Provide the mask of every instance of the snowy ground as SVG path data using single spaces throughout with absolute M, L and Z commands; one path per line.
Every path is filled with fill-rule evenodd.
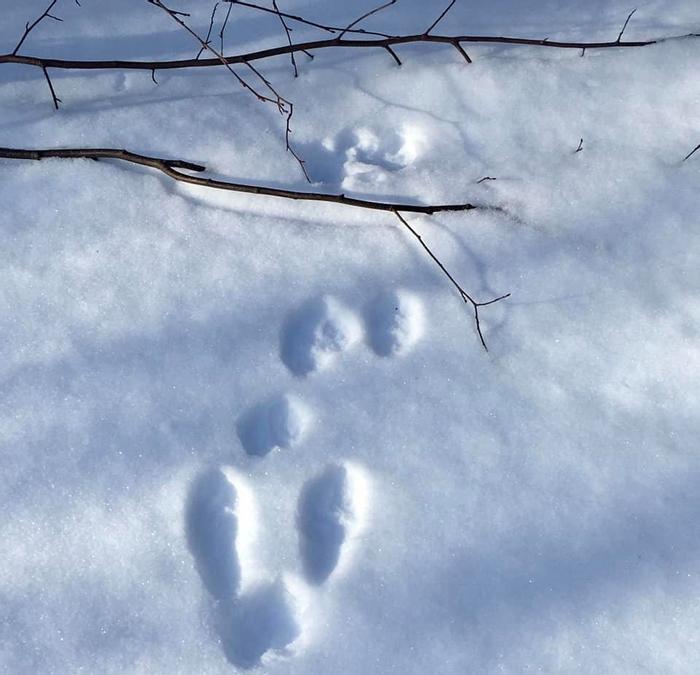
M 424 202 L 483 201 L 508 210 L 409 218 L 467 289 L 483 300 L 510 291 L 513 297 L 482 312 L 488 355 L 480 348 L 469 313 L 444 278 L 392 215 L 217 192 L 176 184 L 150 171 L 108 162 L 0 162 L 0 461 L 0 671 L 10 673 L 224 673 L 254 667 L 268 673 L 697 673 L 700 669 L 700 190 L 700 156 L 680 161 L 700 140 L 700 40 L 680 40 L 642 49 L 577 52 L 496 46 L 471 46 L 472 66 L 447 47 L 400 46 L 401 68 L 384 52 L 328 50 L 301 64 L 296 81 L 285 57 L 266 63 L 263 70 L 296 106 L 293 137 L 319 189 Z M 213 175 L 305 189 L 298 167 L 285 151 L 280 116 L 244 93 L 222 69 L 160 73 L 156 87 L 147 72 L 52 73 L 63 107 L 54 112 L 40 70 L 4 65 L 0 69 L 0 147 L 109 146 L 206 163 Z M 141 0 L 63 2 L 53 9 L 65 22 L 45 22 L 28 38 L 23 53 L 68 58 L 192 57 L 198 49 L 167 16 Z M 619 0 L 460 0 L 444 22 L 442 32 L 511 34 L 554 39 L 615 39 L 631 6 Z M 625 36 L 631 39 L 699 32 L 700 9 L 694 0 L 641 0 Z M 278 19 L 235 7 L 227 42 L 238 51 L 285 43 Z M 423 30 L 445 6 L 435 0 L 401 0 L 367 25 L 394 32 Z M 281 9 L 343 24 L 374 5 L 369 1 L 278 0 Z M 46 3 L 9 0 L 0 25 L 0 52 L 11 51 L 25 25 Z M 212 3 L 181 0 L 172 6 L 193 11 L 192 25 L 206 33 Z M 295 41 L 316 34 L 297 26 Z

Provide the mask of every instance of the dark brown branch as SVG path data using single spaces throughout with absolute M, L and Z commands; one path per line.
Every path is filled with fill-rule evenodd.
M 639 48 L 674 40 L 700 37 L 697 33 L 639 41 L 584 42 L 564 42 L 515 37 L 463 35 L 459 36 L 427 35 L 423 34 L 396 36 L 379 39 L 332 39 L 303 42 L 252 52 L 213 58 L 152 61 L 126 60 L 71 60 L 9 54 L 0 55 L 0 64 L 9 63 L 69 70 L 103 70 L 108 69 L 131 70 L 168 70 L 209 67 L 238 64 L 287 55 L 291 52 L 306 52 L 323 49 L 338 48 L 384 48 L 403 44 L 424 43 L 447 44 L 454 47 L 455 43 L 496 44 L 563 49 Z
M 428 35 L 442 20 L 452 8 L 457 0 L 452 0 L 449 4 L 445 9 L 424 33 Z
M 149 167 L 158 170 L 174 180 L 213 189 L 223 190 L 296 200 L 334 203 L 346 206 L 393 213 L 399 211 L 407 213 L 432 214 L 440 212 L 479 210 L 501 210 L 497 207 L 473 203 L 420 205 L 405 203 L 393 203 L 360 199 L 340 194 L 331 194 L 290 190 L 250 184 L 211 179 L 184 173 L 176 169 L 184 169 L 195 172 L 204 172 L 207 167 L 182 160 L 172 160 L 137 154 L 123 149 L 105 148 L 79 148 L 34 150 L 10 148 L 0 148 L 0 159 L 39 160 L 51 158 L 66 159 L 112 159 Z
M 290 50 L 293 46 L 293 44 L 291 36 L 291 32 L 285 20 L 278 7 L 276 0 L 272 0 L 273 7 L 282 25 L 285 32 Z M 295 78 L 298 77 L 298 70 L 295 57 L 294 51 L 290 51 L 291 61 Z
M 455 279 L 440 260 L 433 252 L 425 242 L 422 237 L 408 222 L 401 214 L 399 208 L 395 208 L 394 213 L 400 221 L 418 241 L 423 248 L 457 290 L 465 304 L 469 304 L 473 307 L 475 326 L 481 343 L 484 349 L 488 352 L 488 348 L 483 335 L 480 322 L 479 309 L 482 307 L 487 306 L 508 298 L 511 294 L 509 293 L 484 302 L 478 302 L 471 297 Z
M 24 42 L 33 29 L 42 21 L 46 18 L 50 18 L 57 21 L 61 21 L 63 20 L 50 14 L 51 9 L 55 6 L 58 0 L 52 0 L 46 9 L 34 22 L 25 24 L 25 30 L 12 53 L 15 56 Z
M 691 157 L 699 150 L 700 150 L 700 144 L 699 144 L 689 153 L 685 156 L 683 160 L 684 162 L 688 160 Z

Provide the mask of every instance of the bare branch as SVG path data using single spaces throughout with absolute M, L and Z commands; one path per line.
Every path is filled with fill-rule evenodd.
M 588 42 L 563 42 L 504 36 L 479 36 L 473 35 L 451 36 L 417 34 L 397 36 L 378 39 L 345 39 L 333 38 L 286 45 L 257 51 L 226 56 L 217 51 L 218 56 L 210 58 L 152 61 L 126 60 L 71 60 L 9 54 L 0 55 L 0 64 L 21 64 L 40 68 L 45 67 L 70 70 L 100 70 L 111 69 L 134 70 L 172 70 L 179 69 L 223 66 L 262 60 L 288 54 L 292 52 L 309 52 L 317 50 L 336 48 L 378 48 L 385 49 L 389 46 L 426 42 L 453 46 L 457 43 L 490 44 L 502 44 L 533 47 L 564 49 L 640 48 L 674 40 L 698 38 L 700 34 L 693 33 L 684 35 L 638 41 Z M 158 0 L 146 0 L 153 4 Z
M 45 10 L 34 22 L 25 24 L 25 31 L 11 54 L 16 55 L 24 42 L 33 29 L 43 20 L 46 18 L 50 18 L 57 21 L 61 21 L 63 20 L 50 14 L 53 7 L 57 4 L 58 0 L 52 0 L 49 5 Z
M 211 179 L 187 174 L 175 169 L 183 169 L 196 172 L 204 172 L 207 167 L 182 160 L 172 160 L 137 154 L 123 149 L 105 148 L 77 148 L 32 150 L 0 147 L 0 159 L 39 160 L 51 158 L 64 159 L 112 159 L 149 167 L 162 172 L 174 180 L 208 188 L 296 200 L 334 203 L 346 206 L 378 211 L 395 213 L 399 211 L 406 213 L 432 214 L 440 212 L 482 210 L 501 211 L 499 207 L 473 203 L 421 205 L 406 203 L 394 203 L 359 199 L 340 194 L 330 194 L 314 192 L 308 192 Z
M 425 35 L 428 35 L 440 22 L 447 14 L 452 8 L 456 2 L 456 0 L 452 0 L 446 8 L 431 25 L 425 32 Z
M 631 18 L 635 13 L 637 11 L 637 7 L 630 12 L 625 21 L 621 31 L 620 32 L 616 41 L 618 43 L 620 43 L 622 37 L 626 29 Z
M 496 303 L 509 297 L 510 293 L 498 297 L 484 302 L 478 302 L 473 299 L 454 278 L 441 261 L 433 252 L 425 242 L 422 237 L 408 222 L 401 214 L 399 209 L 395 207 L 394 212 L 400 221 L 418 241 L 423 248 L 457 290 L 465 304 L 469 303 L 473 307 L 475 326 L 481 343 L 484 349 L 488 352 L 488 348 L 483 335 L 480 322 L 479 308 Z

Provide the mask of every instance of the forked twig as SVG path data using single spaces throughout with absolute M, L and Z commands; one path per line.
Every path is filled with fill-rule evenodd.
M 19 41 L 11 54 L 16 55 L 24 42 L 33 29 L 42 21 L 46 18 L 50 18 L 61 23 L 62 19 L 51 14 L 51 9 L 57 4 L 58 0 L 52 0 L 46 9 L 34 22 L 25 24 L 25 30 Z
M 481 328 L 479 308 L 494 304 L 509 297 L 512 294 L 508 293 L 488 301 L 482 302 L 478 302 L 471 297 L 455 279 L 445 266 L 425 242 L 422 237 L 408 222 L 401 214 L 399 209 L 395 207 L 394 212 L 400 221 L 418 241 L 423 248 L 457 290 L 461 298 L 466 304 L 470 304 L 474 311 L 474 319 L 475 325 L 481 344 L 485 351 L 489 351 Z

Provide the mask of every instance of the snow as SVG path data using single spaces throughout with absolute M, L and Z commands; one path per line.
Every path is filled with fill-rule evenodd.
M 694 673 L 700 668 L 700 460 L 700 323 L 699 156 L 680 162 L 700 140 L 699 42 L 688 38 L 634 50 L 573 51 L 468 44 L 472 65 L 443 45 L 398 46 L 400 69 L 386 51 L 328 50 L 299 59 L 299 79 L 285 57 L 259 65 L 295 107 L 292 138 L 319 190 L 426 203 L 476 201 L 502 210 L 406 217 L 470 294 L 482 301 L 511 291 L 510 299 L 482 309 L 481 323 L 490 352 L 481 349 L 469 309 L 396 217 L 329 204 L 292 202 L 181 185 L 145 168 L 105 161 L 0 161 L 0 458 L 0 672 L 15 673 L 464 673 L 519 672 Z M 54 112 L 41 71 L 0 66 L 0 147 L 106 146 L 205 163 L 211 176 L 306 189 L 299 167 L 284 150 L 284 119 L 241 89 L 223 69 L 205 69 L 151 73 L 51 71 L 62 109 Z M 64 22 L 43 21 L 22 47 L 25 54 L 85 58 L 194 57 L 198 48 L 166 15 L 142 0 L 64 2 L 54 9 Z M 631 7 L 619 0 L 459 2 L 441 25 L 444 32 L 507 34 L 577 40 L 615 39 Z M 698 6 L 690 0 L 641 0 L 624 36 L 633 39 L 698 32 Z M 227 37 L 228 49 L 247 51 L 285 43 L 279 19 L 237 7 Z M 402 0 L 366 23 L 379 30 L 420 32 L 442 11 L 444 3 Z M 344 25 L 374 4 L 278 0 L 281 10 Z M 34 0 L 3 7 L 0 51 L 11 51 L 27 22 L 46 7 Z M 207 30 L 212 4 L 181 1 L 198 32 Z M 295 42 L 317 35 L 310 27 L 294 26 Z

